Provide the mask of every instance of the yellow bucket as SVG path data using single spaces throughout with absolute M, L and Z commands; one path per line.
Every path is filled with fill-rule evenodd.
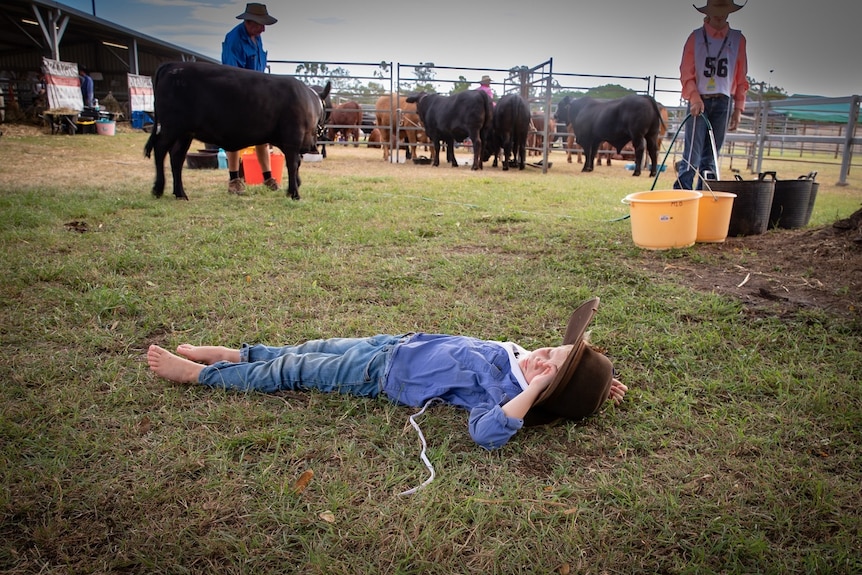
M 638 247 L 655 250 L 688 247 L 694 244 L 697 236 L 698 220 L 698 200 L 704 195 L 697 191 L 683 190 L 659 190 L 631 193 L 621 201 L 630 206 L 630 211 L 633 241 Z
M 734 200 L 737 196 L 733 193 L 717 191 L 704 191 L 699 201 L 696 242 L 717 243 L 724 242 L 728 234 L 732 209 Z

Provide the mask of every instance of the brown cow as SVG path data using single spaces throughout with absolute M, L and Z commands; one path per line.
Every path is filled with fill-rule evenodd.
M 545 118 L 544 114 L 533 114 L 531 117 L 531 123 L 527 143 L 527 155 L 543 155 L 544 134 Z M 548 133 L 551 139 L 556 132 L 556 121 L 552 115 L 549 120 Z
M 377 126 L 381 133 L 383 146 L 383 159 L 387 161 L 390 159 L 390 148 L 396 145 L 395 138 L 395 130 L 390 118 L 399 118 L 398 110 L 400 109 L 400 123 L 397 127 L 401 142 L 406 141 L 409 145 L 405 154 L 407 161 L 415 156 L 417 140 L 420 136 L 418 127 L 421 126 L 415 104 L 406 102 L 408 96 L 400 96 L 396 98 L 393 94 L 385 94 L 378 99 L 375 105 L 376 121 Z
M 380 148 L 382 138 L 381 131 L 376 127 L 371 130 L 368 136 L 366 141 L 369 148 Z
M 354 146 L 358 146 L 358 142 L 360 137 L 360 131 L 359 127 L 362 122 L 362 109 L 360 105 L 353 101 L 348 101 L 337 106 L 333 109 L 329 120 L 329 124 L 327 136 L 330 141 L 336 141 L 336 134 L 340 131 L 346 142 L 351 140 L 354 142 Z

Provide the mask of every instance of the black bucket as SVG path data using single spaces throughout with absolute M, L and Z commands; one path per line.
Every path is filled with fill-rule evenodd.
M 707 180 L 704 184 L 714 191 L 722 191 L 736 194 L 732 208 L 728 232 L 728 237 L 762 234 L 767 230 L 774 192 L 775 184 L 775 179 L 765 179 L 765 174 L 761 174 L 757 180 L 744 181 L 738 174 L 735 180 Z
M 806 176 L 802 176 L 795 180 L 776 180 L 772 206 L 769 217 L 769 228 L 776 228 L 793 229 L 803 227 L 807 224 L 808 208 L 813 181 Z M 769 172 L 774 178 L 775 172 Z

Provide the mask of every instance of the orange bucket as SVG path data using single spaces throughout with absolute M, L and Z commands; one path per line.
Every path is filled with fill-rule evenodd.
M 697 233 L 696 242 L 717 243 L 724 242 L 728 234 L 732 209 L 736 194 L 728 192 L 714 191 L 703 191 L 703 196 L 699 199 Z
M 698 201 L 702 196 L 701 192 L 686 190 L 662 190 L 631 193 L 621 201 L 629 205 L 633 240 L 638 247 L 655 250 L 688 247 L 694 244 L 697 235 L 698 213 Z
M 263 184 L 264 180 L 260 164 L 252 146 L 250 153 L 248 148 L 242 151 L 241 157 L 245 182 L 250 185 L 254 185 Z M 279 151 L 273 149 L 270 153 L 270 159 L 272 176 L 281 186 L 285 161 L 285 156 Z

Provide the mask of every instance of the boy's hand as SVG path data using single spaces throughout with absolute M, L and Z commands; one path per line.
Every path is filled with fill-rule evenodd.
M 557 370 L 550 370 L 551 372 L 535 376 L 531 381 L 529 385 L 530 388 L 534 388 L 537 392 L 541 392 L 545 390 L 549 385 L 556 375 Z
M 547 372 L 534 376 L 526 389 L 502 406 L 503 413 L 510 417 L 523 419 L 529 410 L 542 393 L 549 385 L 556 373 L 556 369 L 549 369 Z

